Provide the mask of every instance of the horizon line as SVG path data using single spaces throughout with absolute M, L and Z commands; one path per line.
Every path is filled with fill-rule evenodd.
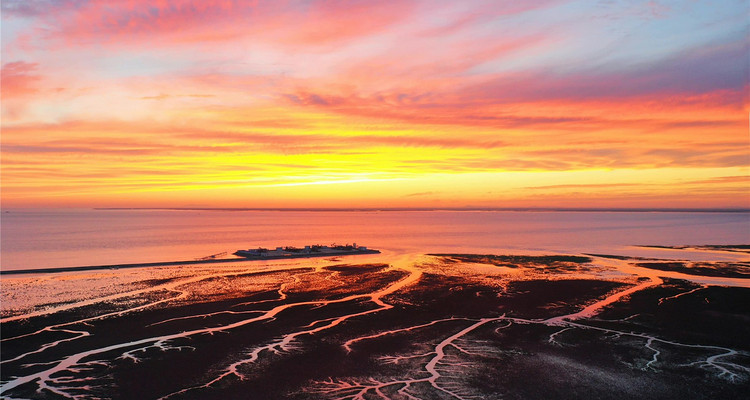
M 93 210 L 111 211 L 126 210 L 200 211 L 269 211 L 292 212 L 375 212 L 380 211 L 384 212 L 427 211 L 486 211 L 537 212 L 708 212 L 719 213 L 723 212 L 738 213 L 750 213 L 750 208 L 744 207 L 682 208 L 654 207 L 570 207 L 276 207 L 151 207 L 94 207 Z

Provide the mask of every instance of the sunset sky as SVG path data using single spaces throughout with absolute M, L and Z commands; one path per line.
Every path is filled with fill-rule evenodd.
M 336 1 L 2 0 L 2 207 L 750 207 L 749 61 L 748 0 L 697 1 L 579 0 L 471 1 Z

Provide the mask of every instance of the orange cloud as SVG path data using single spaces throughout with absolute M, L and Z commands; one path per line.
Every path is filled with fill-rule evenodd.
M 632 5 L 615 2 L 582 8 L 572 1 L 467 2 L 280 1 L 272 2 L 139 0 L 85 1 L 48 0 L 43 2 L 3 1 L 5 55 L 12 54 L 2 70 L 3 120 L 2 150 L 3 198 L 22 205 L 24 201 L 82 203 L 147 200 L 149 193 L 165 197 L 164 204 L 190 196 L 271 204 L 284 196 L 285 205 L 313 198 L 317 201 L 368 202 L 368 192 L 404 205 L 442 201 L 464 204 L 575 202 L 582 192 L 595 204 L 674 202 L 678 192 L 690 193 L 686 203 L 735 204 L 743 202 L 741 182 L 723 178 L 747 175 L 748 47 L 742 29 L 746 21 L 717 8 L 710 13 L 675 10 L 640 13 Z

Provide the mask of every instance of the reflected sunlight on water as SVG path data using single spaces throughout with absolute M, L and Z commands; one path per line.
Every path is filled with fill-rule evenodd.
M 295 211 L 184 211 L 154 210 L 12 210 L 2 217 L 2 266 L 3 270 L 196 259 L 225 251 L 230 253 L 241 248 L 356 242 L 370 247 L 399 253 L 528 251 L 579 252 L 612 252 L 629 255 L 670 257 L 669 251 L 626 247 L 632 245 L 738 244 L 750 241 L 750 213 L 632 212 L 521 212 L 499 211 L 360 211 L 315 212 Z M 736 258 L 731 254 L 712 254 L 713 259 Z M 685 257 L 685 251 L 675 257 Z

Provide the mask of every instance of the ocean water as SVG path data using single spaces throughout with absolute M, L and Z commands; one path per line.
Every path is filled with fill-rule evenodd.
M 690 252 L 638 248 L 633 245 L 750 244 L 750 213 L 697 212 L 605 212 L 421 211 L 235 211 L 213 210 L 77 210 L 5 210 L 0 221 L 0 268 L 6 270 L 165 261 L 190 260 L 224 252 L 231 253 L 238 249 L 313 244 L 354 243 L 393 253 L 469 252 L 492 253 L 582 253 L 586 252 L 660 257 L 665 258 L 690 256 Z M 736 254 L 712 254 L 712 259 L 734 259 Z

